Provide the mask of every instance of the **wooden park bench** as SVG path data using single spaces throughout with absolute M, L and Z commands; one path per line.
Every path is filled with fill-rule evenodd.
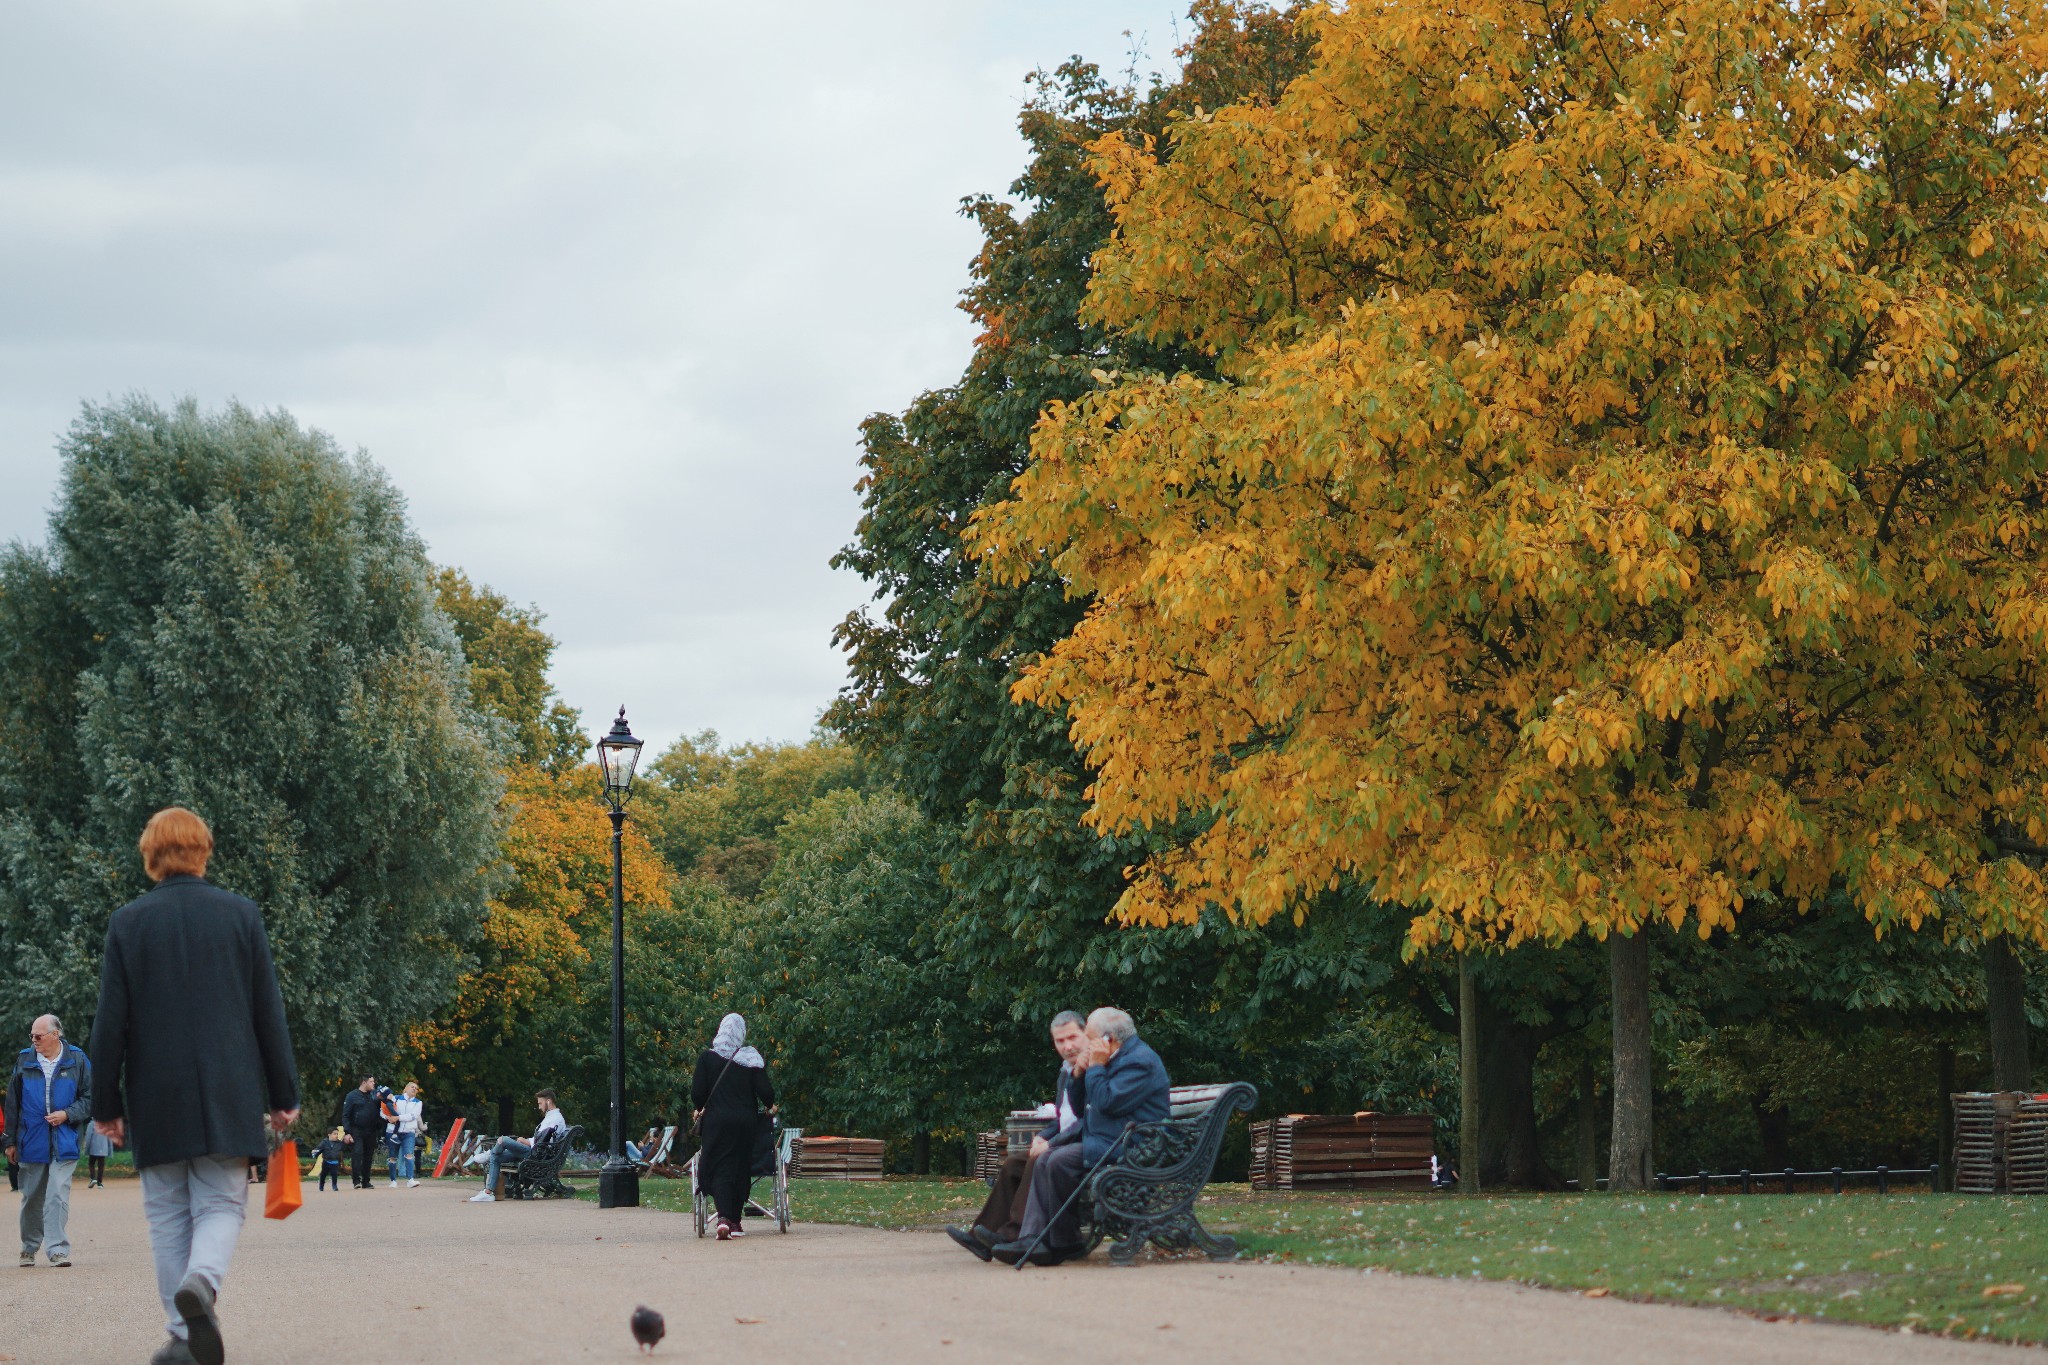
M 515 1167 L 501 1172 L 503 1198 L 524 1199 L 574 1197 L 575 1190 L 561 1179 L 562 1167 L 575 1141 L 581 1137 L 583 1130 L 579 1125 L 546 1134 Z
M 1170 1119 L 1137 1127 L 1113 1163 L 1103 1168 L 1083 1192 L 1080 1208 L 1086 1228 L 1085 1248 L 1091 1252 L 1105 1237 L 1114 1240 L 1109 1259 L 1116 1265 L 1130 1265 L 1147 1241 L 1163 1250 L 1181 1250 L 1198 1244 L 1211 1260 L 1233 1260 L 1238 1254 L 1235 1238 L 1210 1234 L 1196 1218 L 1193 1207 L 1211 1176 L 1232 1112 L 1252 1110 L 1258 1100 L 1256 1087 L 1242 1083 L 1179 1087 L 1170 1090 Z

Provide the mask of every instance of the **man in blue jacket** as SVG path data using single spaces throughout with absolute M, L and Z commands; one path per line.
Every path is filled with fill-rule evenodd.
M 1157 1053 L 1139 1037 L 1128 1013 L 1107 1006 L 1090 1013 L 1086 1026 L 1089 1047 L 1084 1081 L 1086 1106 L 1079 1141 L 1048 1149 L 1035 1164 L 1019 1239 L 994 1248 L 995 1258 L 1014 1265 L 1037 1240 L 1038 1249 L 1029 1253 L 1032 1263 L 1051 1266 L 1083 1253 L 1079 1220 L 1070 1201 L 1088 1172 L 1113 1153 L 1120 1155 L 1128 1126 L 1165 1121 L 1170 1115 L 1170 1080 Z
M 58 1017 L 46 1013 L 31 1024 L 31 1046 L 21 1050 L 9 1074 L 4 1098 L 9 1161 L 18 1161 L 22 1169 L 21 1268 L 33 1268 L 37 1251 L 44 1250 L 52 1267 L 68 1268 L 71 1264 L 67 1227 L 70 1187 L 92 1101 L 92 1070 L 84 1051 L 64 1042 Z

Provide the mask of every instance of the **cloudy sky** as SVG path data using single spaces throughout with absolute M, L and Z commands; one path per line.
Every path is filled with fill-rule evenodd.
M 548 613 L 560 690 L 591 722 L 624 701 L 640 733 L 658 744 L 708 725 L 730 739 L 800 739 L 841 682 L 830 627 L 865 597 L 863 583 L 826 567 L 857 519 L 855 424 L 959 372 L 971 327 L 953 306 L 976 240 L 954 209 L 962 195 L 1003 189 L 1022 164 L 1015 123 L 1027 73 L 1077 52 L 1121 70 L 1136 38 L 1149 68 L 1168 63 L 1185 0 L 575 0 L 145 0 L 0 0 L 0 539 L 40 539 L 57 477 L 55 445 L 81 401 L 129 393 L 285 408 L 377 460 L 403 489 L 434 557 Z

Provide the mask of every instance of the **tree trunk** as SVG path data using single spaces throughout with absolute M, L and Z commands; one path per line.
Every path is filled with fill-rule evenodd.
M 922 1176 L 930 1174 L 931 1136 L 930 1131 L 920 1130 L 913 1133 L 912 1150 L 912 1174 Z
M 1954 1126 L 1952 1112 L 1952 1096 L 1956 1091 L 1956 1059 L 1953 1047 L 1943 1042 L 1937 1049 L 1937 1161 L 1939 1176 L 1934 1188 L 1936 1194 L 1954 1190 Z
M 1460 953 L 1459 962 L 1460 1103 L 1460 1138 L 1458 1172 L 1460 1193 L 1480 1194 L 1481 1152 L 1481 1080 L 1479 1031 L 1481 1026 L 1477 984 L 1467 955 Z
M 1578 1079 L 1577 1172 L 1581 1192 L 1595 1192 L 1598 1188 L 1599 1169 L 1598 1152 L 1598 1132 L 1599 1118 L 1595 1069 L 1590 1059 L 1581 1062 Z
M 1611 1193 L 1649 1189 L 1654 1173 L 1652 1145 L 1652 1031 L 1650 1007 L 1650 961 L 1649 928 L 1645 924 L 1633 936 L 1614 935 L 1609 938 L 1613 1045 L 1612 1118 L 1609 1183 Z
M 1533 1027 L 1504 1018 L 1481 991 L 1479 995 L 1481 1101 L 1479 1171 L 1483 1188 L 1559 1189 L 1562 1182 L 1543 1160 L 1537 1128 L 1533 1072 L 1542 1041 Z
M 2008 937 L 2001 935 L 1986 941 L 1983 952 L 1992 1071 L 1992 1089 L 2000 1091 L 2031 1090 L 2031 1071 L 2025 1001 L 2025 973 Z
M 1780 1171 L 1793 1164 L 1789 1142 L 1790 1116 L 1789 1109 L 1782 1104 L 1772 1105 L 1766 1093 L 1760 1092 L 1751 1098 L 1751 1108 L 1758 1124 L 1762 1150 L 1762 1169 Z

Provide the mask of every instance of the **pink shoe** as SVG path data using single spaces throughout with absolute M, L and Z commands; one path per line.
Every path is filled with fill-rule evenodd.
M 730 1240 L 732 1233 L 732 1227 L 724 1220 L 719 1218 L 716 1228 L 716 1240 Z

